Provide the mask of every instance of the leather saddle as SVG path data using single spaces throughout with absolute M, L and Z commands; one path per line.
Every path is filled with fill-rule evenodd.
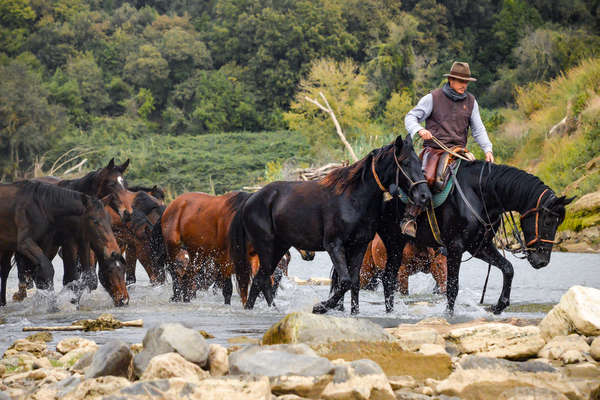
M 442 149 L 438 149 L 429 147 L 425 147 L 420 155 L 422 162 L 425 178 L 432 193 L 440 193 L 446 186 L 450 176 L 450 167 L 454 164 L 456 157 Z M 475 157 L 466 149 L 458 146 L 451 148 L 452 151 L 474 161 Z

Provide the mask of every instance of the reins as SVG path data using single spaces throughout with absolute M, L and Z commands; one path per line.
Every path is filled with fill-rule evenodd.
M 394 160 L 397 167 L 396 174 L 395 184 L 399 189 L 399 172 L 402 172 L 405 177 L 408 181 L 410 185 L 408 191 L 409 196 L 409 201 L 413 201 L 410 198 L 412 191 L 417 185 L 422 183 L 426 183 L 426 180 L 421 180 L 413 181 L 410 177 L 405 171 L 400 164 L 401 161 L 407 158 L 407 156 L 401 156 L 401 158 L 397 157 L 394 150 Z M 375 157 L 372 157 L 371 170 L 377 185 L 384 194 L 384 200 L 391 200 L 391 195 L 390 190 L 385 188 L 380 179 L 375 169 L 376 163 Z

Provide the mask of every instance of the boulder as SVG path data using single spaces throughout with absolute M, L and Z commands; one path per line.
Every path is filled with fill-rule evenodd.
M 74 365 L 77 361 L 86 355 L 90 353 L 96 353 L 97 349 L 90 347 L 83 347 L 81 348 L 76 348 L 67 353 L 60 358 L 59 358 L 58 362 L 62 364 L 62 365 L 66 367 L 70 367 Z
M 95 378 L 108 375 L 113 376 L 130 377 L 130 367 L 133 356 L 129 348 L 128 344 L 118 340 L 113 340 L 108 342 L 99 348 L 94 355 L 91 365 L 87 368 L 85 376 L 87 378 Z
M 572 334 L 567 336 L 557 336 L 553 338 L 539 350 L 538 356 L 543 358 L 557 360 L 567 351 L 574 350 L 581 352 L 590 352 L 590 347 L 584 338 L 576 334 Z
M 539 325 L 541 333 L 545 340 L 549 340 L 556 336 L 565 336 L 573 333 L 577 333 L 587 336 L 595 336 L 600 335 L 600 290 L 593 288 L 578 286 L 573 286 L 562 296 L 560 301 L 546 316 Z
M 51 363 L 47 357 L 42 357 L 35 360 L 32 365 L 32 369 L 41 369 L 43 368 L 48 369 L 52 369 L 53 367 Z
M 575 350 L 568 350 L 561 354 L 560 359 L 564 364 L 572 364 L 582 362 L 586 360 L 584 355 L 579 351 Z
M 443 338 L 435 329 L 426 327 L 418 327 L 415 325 L 400 325 L 395 328 L 386 329 L 386 331 L 396 338 L 396 339 L 405 350 L 412 351 L 418 351 L 422 344 L 434 344 L 443 345 L 445 342 Z
M 433 344 L 425 343 L 420 346 L 420 347 L 418 351 L 419 354 L 422 354 L 428 356 L 441 355 L 445 355 L 449 356 L 449 355 L 446 350 L 445 346 L 443 346 L 439 344 Z
M 8 348 L 4 354 L 4 357 L 10 357 L 10 356 L 20 352 L 27 352 L 32 354 L 37 357 L 41 356 L 47 349 L 47 344 L 43 341 L 30 341 L 26 339 L 18 339 Z
M 600 336 L 597 336 L 592 342 L 590 348 L 590 354 L 593 359 L 597 361 L 600 361 Z
M 79 337 L 70 337 L 64 339 L 57 343 L 57 351 L 64 355 L 76 349 L 81 348 L 88 348 L 95 351 L 98 347 L 94 341 L 86 339 Z
M 21 353 L 16 353 L 10 356 L 6 356 L 0 360 L 0 365 L 2 365 L 8 370 L 14 372 L 20 372 L 29 370 L 33 369 L 33 364 L 37 361 L 37 357 L 32 354 L 28 352 L 19 352 Z
M 85 370 L 92 364 L 94 357 L 95 352 L 88 352 L 81 356 L 73 365 L 70 369 L 70 371 L 78 373 L 85 374 Z
M 563 374 L 568 377 L 575 379 L 583 379 L 587 380 L 591 379 L 599 381 L 600 379 L 600 367 L 597 363 L 587 362 L 583 362 L 575 364 L 567 365 L 563 368 Z
M 24 339 L 33 342 L 51 342 L 53 339 L 52 333 L 50 332 L 45 331 L 41 331 L 28 336 Z
M 305 343 L 309 345 L 315 345 L 340 341 L 368 341 L 372 342 L 393 341 L 394 337 L 385 331 L 380 326 L 365 319 L 349 318 L 340 318 L 303 312 L 290 313 L 270 328 L 263 336 L 262 343 L 266 345 L 275 344 L 284 344 Z
M 229 369 L 229 361 L 228 356 L 227 349 L 220 345 L 216 344 L 210 344 L 209 348 L 208 363 L 209 370 L 211 375 L 216 377 L 224 375 L 228 373 Z
M 143 341 L 143 350 L 134 357 L 134 368 L 136 376 L 141 376 L 151 358 L 157 355 L 173 352 L 179 353 L 185 359 L 202 367 L 206 365 L 209 351 L 209 347 L 202 335 L 197 331 L 187 328 L 180 324 L 176 323 L 168 323 L 148 330 Z
M 182 378 L 193 383 L 197 383 L 209 376 L 208 372 L 203 370 L 197 365 L 186 360 L 180 355 L 177 353 L 172 352 L 170 353 L 160 354 L 151 359 L 140 379 L 145 380 L 165 379 L 174 378 Z
M 103 400 L 156 400 L 185 398 L 190 399 L 215 400 L 271 400 L 271 395 L 268 378 L 264 377 L 240 377 L 233 378 L 209 378 L 197 383 L 188 382 L 181 378 L 176 378 L 146 381 L 141 381 L 120 390 L 110 396 L 104 397 Z
M 386 375 L 391 376 L 409 375 L 417 379 L 433 378 L 436 379 L 443 379 L 449 375 L 452 369 L 451 359 L 448 354 L 427 355 L 405 351 L 399 343 L 395 342 L 351 342 L 344 341 L 314 346 L 315 351 L 320 355 L 331 360 L 342 359 L 346 361 L 352 361 L 362 359 L 369 359 L 374 361 L 382 368 Z
M 545 388 L 527 387 L 515 387 L 502 392 L 498 398 L 498 400 L 537 400 L 541 399 L 548 400 L 569 400 L 566 396 L 561 393 L 557 391 Z
M 314 399 L 319 397 L 323 390 L 333 379 L 333 374 L 325 374 L 327 375 L 315 376 L 300 376 L 294 375 L 270 377 L 271 392 L 275 395 L 294 395 L 306 398 Z
M 418 385 L 417 381 L 411 376 L 392 376 L 387 378 L 391 386 L 394 391 L 402 389 L 412 389 L 417 387 Z
M 325 400 L 344 399 L 361 399 L 395 400 L 396 397 L 382 369 L 374 361 L 365 359 L 337 365 L 335 371 L 332 381 L 323 389 L 320 398 Z
M 499 323 L 490 323 L 452 330 L 445 336 L 446 340 L 456 345 L 461 353 L 468 354 L 476 354 L 482 356 L 512 359 L 526 359 L 535 356 L 545 343 L 541 336 L 539 328 L 532 326 L 517 327 L 511 324 Z
M 458 364 L 456 370 L 445 380 L 440 382 L 434 390 L 439 394 L 457 396 L 464 400 L 477 399 L 497 399 L 504 392 L 519 387 L 532 387 L 552 390 L 560 393 L 571 399 L 581 399 L 586 398 L 584 394 L 568 380 L 563 377 L 558 370 L 545 363 L 536 361 L 518 362 L 487 357 L 465 356 Z
M 401 389 L 399 390 L 395 390 L 394 393 L 396 397 L 396 400 L 431 400 L 430 396 L 419 393 L 416 393 L 410 390 L 406 389 Z
M 330 374 L 334 367 L 328 359 L 318 356 L 306 345 L 301 344 L 299 345 L 249 346 L 233 353 L 229 355 L 230 374 L 235 375 L 258 375 L 272 377 L 290 375 L 315 377 Z
M 61 400 L 89 400 L 98 399 L 115 392 L 131 384 L 131 382 L 123 377 L 104 376 L 92 379 L 87 379 L 81 382 L 67 393 L 64 396 L 60 396 Z

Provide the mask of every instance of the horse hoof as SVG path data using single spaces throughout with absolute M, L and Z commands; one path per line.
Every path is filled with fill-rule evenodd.
M 311 311 L 315 314 L 324 314 L 328 312 L 329 310 L 326 306 L 321 303 L 317 303 L 313 308 L 313 311 Z
M 344 304 L 341 302 L 339 303 L 333 308 L 334 310 L 344 312 L 345 310 Z
M 497 315 L 501 314 L 506 307 L 507 306 L 501 306 L 496 305 L 492 306 L 489 306 L 485 308 L 486 311 L 494 314 Z

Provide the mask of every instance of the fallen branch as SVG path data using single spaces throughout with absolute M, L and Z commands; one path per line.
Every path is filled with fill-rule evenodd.
M 116 320 L 111 314 L 103 314 L 97 319 L 92 319 L 77 321 L 68 326 L 35 326 L 23 327 L 23 332 L 34 331 L 73 331 L 82 330 L 87 331 L 110 330 L 117 329 L 123 327 L 143 327 L 143 320 L 141 319 L 129 321 L 123 321 Z

